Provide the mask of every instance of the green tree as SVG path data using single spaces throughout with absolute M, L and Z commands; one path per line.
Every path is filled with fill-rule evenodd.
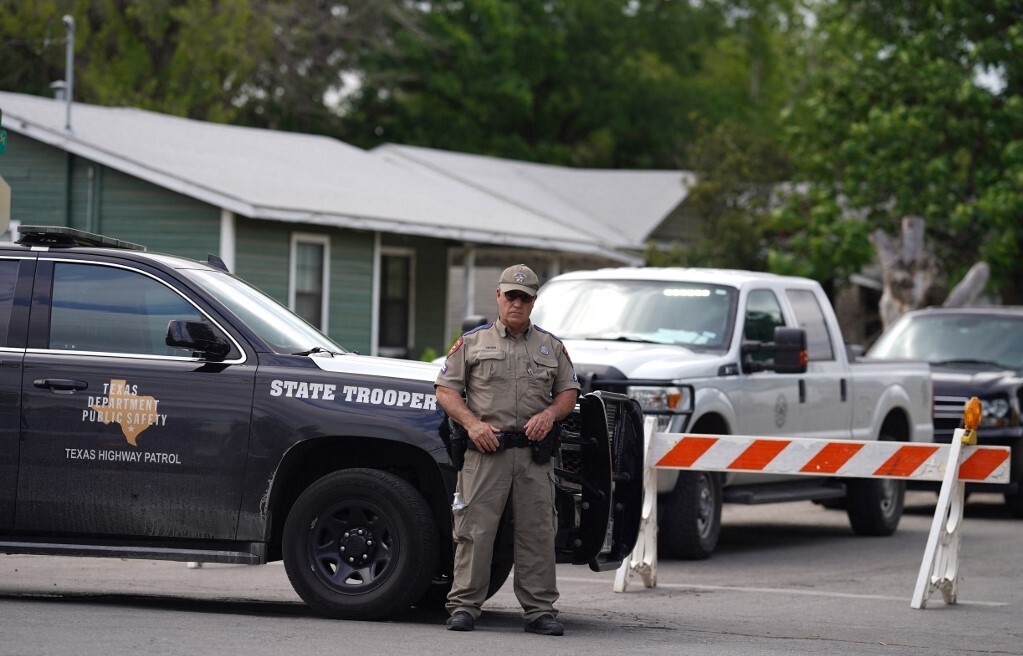
M 776 125 L 773 118 L 787 97 L 777 89 L 786 80 L 776 30 L 781 23 L 763 18 L 791 8 L 787 2 L 687 2 L 667 0 L 461 0 L 454 2 L 421 3 L 423 34 L 397 35 L 396 47 L 362 58 L 363 87 L 348 98 L 344 138 L 368 147 L 387 141 L 570 165 L 630 168 L 683 166 L 701 120 L 712 126 L 731 119 L 745 124 L 757 120 L 768 131 Z
M 954 282 L 977 258 L 990 262 L 993 282 L 1006 290 L 1006 299 L 1020 301 L 1023 231 L 1023 61 L 1018 54 L 1023 46 L 1023 12 L 1017 3 L 994 0 L 940 0 L 936 2 L 831 0 L 817 6 L 820 38 L 816 54 L 818 67 L 806 94 L 786 117 L 787 143 L 805 182 L 802 192 L 779 218 L 779 227 L 791 231 L 790 252 L 777 265 L 808 268 L 820 279 L 853 271 L 873 257 L 870 248 L 849 247 L 876 227 L 896 235 L 903 216 L 918 215 L 926 221 L 928 237 Z
M 50 82 L 65 78 L 65 30 L 60 18 L 67 13 L 75 18 L 75 99 L 102 105 L 125 105 L 218 121 L 230 121 L 237 111 L 233 101 L 255 67 L 258 54 L 270 35 L 269 27 L 246 0 L 189 0 L 180 3 L 169 0 L 129 3 L 112 0 L 93 0 L 88 3 L 54 0 L 29 3 L 5 0 L 0 27 L 4 43 L 17 54 L 0 67 L 0 81 L 5 89 L 47 95 Z
M 786 156 L 773 138 L 759 134 L 746 125 L 724 123 L 714 128 L 707 128 L 690 149 L 689 161 L 698 179 L 682 210 L 695 228 L 695 234 L 686 242 L 665 250 L 652 245 L 647 250 L 645 259 L 650 266 L 701 266 L 765 270 L 775 250 L 775 235 L 769 214 L 776 198 L 776 190 L 779 185 L 786 183 L 791 173 L 791 166 Z
M 338 0 L 330 3 L 307 0 L 92 0 L 86 3 L 69 0 L 0 0 L 0 85 L 2 89 L 38 95 L 50 95 L 50 83 L 65 78 L 65 30 L 61 18 L 67 13 L 75 18 L 75 100 L 102 105 L 126 105 L 200 119 L 310 132 L 336 131 L 339 118 L 332 98 L 344 91 L 344 76 L 369 41 L 378 49 L 395 30 L 415 31 L 414 12 L 408 11 L 405 0 Z

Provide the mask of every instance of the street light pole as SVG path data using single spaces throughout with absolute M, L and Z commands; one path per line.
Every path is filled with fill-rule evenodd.
M 71 111 L 73 99 L 73 95 L 74 73 L 73 69 L 74 63 L 74 46 L 75 24 L 74 18 L 70 15 L 64 15 L 63 22 L 67 31 L 66 56 L 66 121 L 65 130 L 71 132 Z

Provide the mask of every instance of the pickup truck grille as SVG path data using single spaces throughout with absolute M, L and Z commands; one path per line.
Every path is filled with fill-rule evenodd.
M 964 409 L 969 397 L 963 396 L 945 396 L 935 395 L 933 420 L 934 432 L 934 440 L 940 442 L 951 442 L 955 430 L 961 426 Z

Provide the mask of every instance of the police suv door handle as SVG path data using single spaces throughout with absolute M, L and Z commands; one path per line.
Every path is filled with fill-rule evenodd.
M 47 388 L 58 394 L 74 394 L 75 391 L 87 389 L 88 383 L 84 381 L 65 379 L 35 379 L 34 386 L 40 388 Z

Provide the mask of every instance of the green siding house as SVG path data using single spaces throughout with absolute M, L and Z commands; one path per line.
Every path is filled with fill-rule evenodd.
M 542 185 L 542 179 L 516 189 L 487 188 L 453 168 L 416 162 L 392 149 L 367 152 L 331 138 L 194 121 L 136 109 L 72 104 L 69 117 L 65 101 L 0 91 L 3 127 L 8 133 L 6 153 L 0 155 L 0 176 L 11 186 L 11 225 L 47 224 L 68 226 L 146 245 L 147 249 L 204 260 L 211 254 L 221 257 L 231 271 L 302 315 L 348 349 L 368 354 L 415 358 L 430 352 L 443 353 L 458 330 L 456 318 L 475 313 L 473 293 L 483 300 L 493 295 L 493 270 L 487 269 L 476 286 L 475 253 L 485 253 L 484 263 L 496 267 L 522 261 L 550 276 L 563 270 L 638 263 L 643 241 L 621 231 L 604 218 L 558 206 L 533 192 Z M 672 207 L 685 196 L 680 184 Z

